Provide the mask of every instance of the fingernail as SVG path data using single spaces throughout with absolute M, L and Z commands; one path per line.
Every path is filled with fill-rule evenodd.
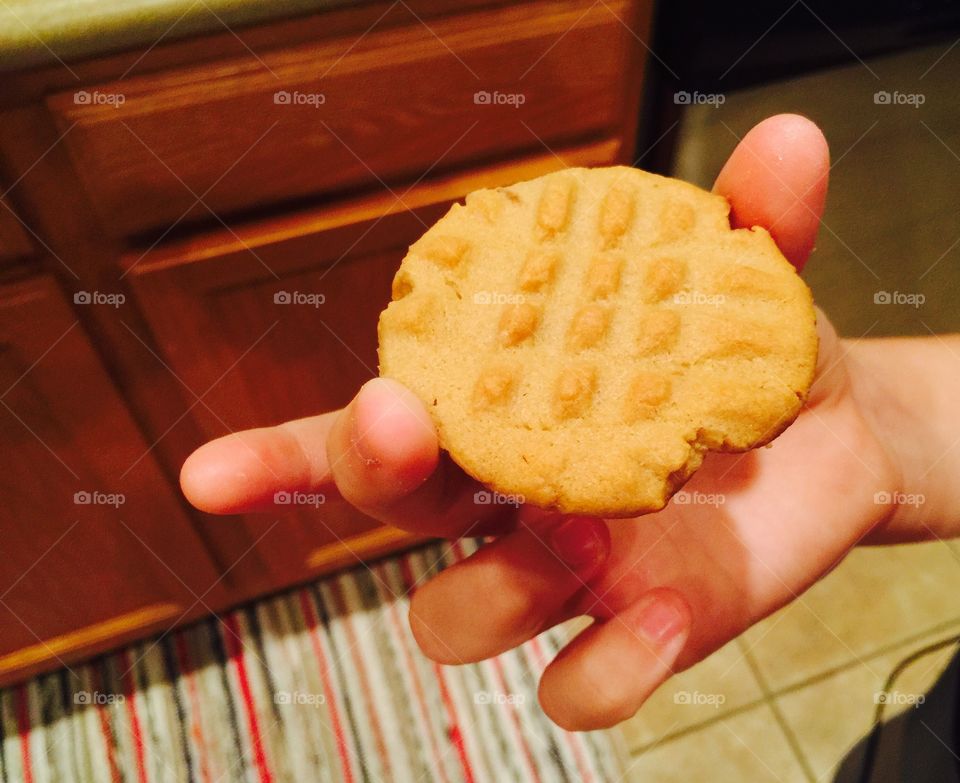
M 552 529 L 549 535 L 550 546 L 556 555 L 574 570 L 580 570 L 600 563 L 606 556 L 609 550 L 609 532 L 603 520 L 585 517 L 570 517 Z
M 651 643 L 660 646 L 665 645 L 687 630 L 689 625 L 689 611 L 680 596 L 672 591 L 662 591 L 658 590 L 642 598 L 636 609 L 636 629 Z

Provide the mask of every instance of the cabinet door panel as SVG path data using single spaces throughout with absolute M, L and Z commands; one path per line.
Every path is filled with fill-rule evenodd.
M 4 502 L 0 506 L 0 680 L 62 663 L 194 616 L 224 598 L 213 566 L 171 486 L 167 483 L 74 315 L 51 280 L 40 278 L 0 286 L 0 483 Z
M 389 300 L 393 271 L 416 233 L 409 215 L 389 217 L 363 238 L 367 225 L 309 236 L 292 248 L 284 244 L 257 249 L 255 257 L 249 253 L 227 254 L 197 264 L 138 269 L 132 277 L 135 294 L 155 333 L 160 351 L 183 382 L 204 401 L 190 412 L 209 439 L 242 429 L 272 424 L 342 407 L 362 383 L 376 374 L 376 324 L 379 313 Z M 344 558 L 336 564 L 351 563 L 350 550 L 379 525 L 340 502 L 317 499 L 314 504 L 296 508 L 278 506 L 275 514 L 206 518 L 204 536 L 216 547 L 219 561 L 229 569 L 226 581 L 243 595 L 251 595 L 307 578 L 316 571 L 310 561 L 322 548 L 341 545 Z M 338 251 L 355 243 L 349 259 L 336 263 Z M 178 462 L 186 457 L 189 448 L 177 455 Z

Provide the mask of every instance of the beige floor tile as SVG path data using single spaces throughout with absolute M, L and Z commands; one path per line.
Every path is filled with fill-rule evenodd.
M 749 630 L 743 638 L 762 675 L 773 692 L 805 680 L 820 672 L 869 655 L 880 649 L 931 630 L 960 616 L 960 606 L 955 598 L 960 592 L 960 564 L 948 544 L 939 542 L 855 550 L 835 571 L 813 587 L 799 599 Z
M 732 710 L 762 698 L 762 692 L 744 656 L 739 642 L 734 641 L 695 666 L 671 679 L 656 692 L 633 718 L 621 725 L 630 748 L 636 750 L 656 742 L 666 735 L 718 718 Z
M 635 755 L 625 779 L 628 783 L 709 781 L 713 783 L 799 783 L 806 780 L 803 770 L 793 753 L 769 706 L 760 705 Z
M 818 779 L 830 780 L 835 770 L 850 748 L 866 735 L 872 725 L 877 698 L 886 679 L 900 661 L 912 652 L 949 635 L 945 632 L 905 646 L 840 672 L 831 677 L 778 697 L 778 704 L 803 753 Z M 950 647 L 910 664 L 897 679 L 891 690 L 891 697 L 885 711 L 885 720 L 909 709 L 933 684 L 957 648 Z
M 960 566 L 953 551 L 943 542 L 856 550 L 832 573 L 797 600 L 747 632 L 743 639 L 772 692 L 799 683 L 819 673 L 929 631 L 960 616 Z

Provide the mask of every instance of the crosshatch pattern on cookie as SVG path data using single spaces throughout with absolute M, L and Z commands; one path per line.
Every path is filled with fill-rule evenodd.
M 614 311 L 629 306 L 629 302 L 609 302 L 618 295 L 625 258 L 612 250 L 629 230 L 637 198 L 627 185 L 617 182 L 603 195 L 597 219 L 599 247 L 584 273 L 576 264 L 566 263 L 567 274 L 582 274 L 583 287 L 592 302 L 574 310 L 566 333 L 565 352 L 574 353 L 599 346 L 609 330 Z M 496 339 L 503 348 L 518 346 L 534 339 L 543 310 L 550 307 L 549 285 L 563 264 L 563 250 L 556 245 L 570 217 L 578 187 L 572 178 L 557 178 L 544 188 L 536 208 L 537 229 L 533 241 L 539 243 L 527 253 L 518 276 L 516 293 L 544 294 L 536 303 L 528 302 L 503 304 Z M 774 350 L 774 342 L 750 329 L 753 324 L 716 319 L 707 333 L 698 358 L 749 355 L 761 356 Z M 688 276 L 688 266 L 681 256 L 658 252 L 640 264 L 641 294 L 647 303 L 662 303 L 684 289 Z M 562 370 L 556 381 L 557 420 L 586 415 L 591 405 L 598 370 L 591 368 L 588 383 L 581 368 Z M 650 416 L 670 399 L 670 381 L 654 382 L 654 374 L 640 372 L 625 391 L 624 421 L 634 422 L 640 414 Z M 636 319 L 637 346 L 664 349 L 676 343 L 681 329 L 681 315 L 674 309 L 653 309 Z M 665 203 L 660 210 L 661 227 L 654 241 L 662 244 L 666 235 L 675 240 L 695 226 L 695 214 L 687 203 L 674 199 Z M 773 290 L 761 272 L 732 270 L 728 278 L 717 277 L 714 288 L 733 294 L 758 296 Z M 496 386 L 503 370 L 481 368 L 477 388 Z M 489 396 L 477 397 L 475 410 L 490 410 Z M 502 408 L 507 396 L 497 395 Z
M 689 185 L 631 169 L 567 170 L 508 188 L 472 193 L 412 246 L 394 282 L 394 300 L 381 317 L 381 373 L 405 382 L 429 406 L 444 446 L 469 473 L 499 490 L 524 494 L 533 502 L 567 511 L 621 515 L 659 509 L 696 468 L 707 450 L 744 450 L 772 439 L 796 416 L 811 381 L 817 350 L 810 293 L 763 230 L 730 230 L 725 200 Z

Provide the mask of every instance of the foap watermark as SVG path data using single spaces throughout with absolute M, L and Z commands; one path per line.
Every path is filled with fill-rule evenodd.
M 324 93 L 306 93 L 298 91 L 291 91 L 281 90 L 275 92 L 273 96 L 273 102 L 277 105 L 306 106 L 310 106 L 317 108 L 326 103 L 326 97 Z
M 674 93 L 674 103 L 677 105 L 709 105 L 718 108 L 726 102 L 726 96 L 722 93 L 702 93 L 698 91 L 689 92 L 687 91 L 679 91 Z
M 76 491 L 73 496 L 74 505 L 110 506 L 117 508 L 125 503 L 126 499 L 124 493 L 108 493 L 97 491 Z
M 325 695 L 321 693 L 302 692 L 297 690 L 293 691 L 285 691 L 281 690 L 274 693 L 274 703 L 280 705 L 295 705 L 319 707 L 326 703 Z
M 895 291 L 878 291 L 874 293 L 873 302 L 877 305 L 891 305 L 910 306 L 919 309 L 925 302 L 926 296 L 921 293 L 915 293 Z
M 474 503 L 478 505 L 507 505 L 519 507 L 525 503 L 525 496 L 520 494 L 505 494 L 497 492 L 493 492 L 481 490 L 474 493 Z
M 474 703 L 478 705 L 495 705 L 520 706 L 526 703 L 526 694 L 522 693 L 509 693 L 485 691 L 479 691 L 474 693 Z
M 320 293 L 313 293 L 297 291 L 279 291 L 274 293 L 273 300 L 274 304 L 283 305 L 305 305 L 317 308 L 325 304 L 326 298 L 324 294 Z
M 925 694 L 921 693 L 905 693 L 897 691 L 879 691 L 874 693 L 873 698 L 874 704 L 881 704 L 895 706 L 906 706 L 917 707 L 925 702 Z
M 704 693 L 697 691 L 678 691 L 674 695 L 673 699 L 675 704 L 681 705 L 700 706 L 710 706 L 717 709 L 726 702 L 726 695 L 718 693 Z
M 81 90 L 74 93 L 74 103 L 77 105 L 99 105 L 110 106 L 114 108 L 118 108 L 124 104 L 126 100 L 126 96 L 122 93 L 118 93 L 104 92 L 96 90 L 92 91 Z
M 279 491 L 274 494 L 274 505 L 301 506 L 311 506 L 317 508 L 326 502 L 325 494 L 319 493 L 307 493 L 299 491 L 287 492 L 289 491 Z
M 678 505 L 706 505 L 718 507 L 726 503 L 726 498 L 724 494 L 716 493 L 705 493 L 697 491 L 692 491 L 682 490 L 673 495 L 673 502 Z
M 921 493 L 910 493 L 881 491 L 874 494 L 874 503 L 877 505 L 889 505 L 893 504 L 905 506 L 912 506 L 917 508 L 925 503 L 925 496 Z
M 522 304 L 526 301 L 524 294 L 489 291 L 479 291 L 474 294 L 473 298 L 474 304 L 487 305 Z
M 724 294 L 713 294 L 696 291 L 683 291 L 675 294 L 673 298 L 674 303 L 680 305 L 722 306 L 726 300 Z
M 103 705 L 122 704 L 125 700 L 124 694 L 95 691 L 80 690 L 74 693 L 73 698 L 74 705 Z
M 876 105 L 903 105 L 918 108 L 926 102 L 926 96 L 922 93 L 904 93 L 897 91 L 888 91 L 882 90 L 874 93 L 873 100 Z
M 511 106 L 517 109 L 526 102 L 526 97 L 524 93 L 507 93 L 496 91 L 476 91 L 473 97 L 474 104 L 481 105 Z
M 74 304 L 79 305 L 106 305 L 118 308 L 124 304 L 126 300 L 126 296 L 122 293 L 111 293 L 96 291 L 78 291 L 74 293 L 73 300 Z

